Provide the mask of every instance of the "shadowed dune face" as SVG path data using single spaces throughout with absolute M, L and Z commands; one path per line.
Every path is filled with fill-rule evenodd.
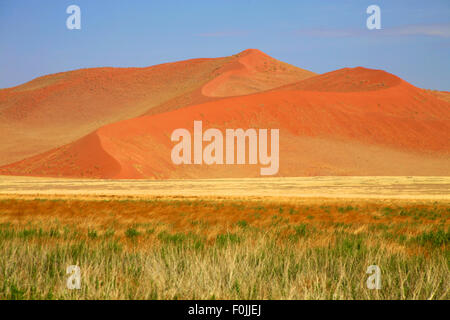
M 162 65 L 146 68 L 104 68 L 80 70 L 39 78 L 21 86 L 0 91 L 0 130 L 8 134 L 9 139 L 0 145 L 0 163 L 7 163 L 63 145 L 82 137 L 102 126 L 114 122 L 139 116 L 162 103 L 186 92 L 207 81 L 214 69 L 223 64 L 227 59 L 202 59 Z
M 17 87 L 0 90 L 0 132 L 7 137 L 0 145 L 0 165 L 10 163 L 72 142 L 107 124 L 140 116 L 165 112 L 217 99 L 214 94 L 210 96 L 203 94 L 204 88 L 219 78 L 220 96 L 226 96 L 256 92 L 299 81 L 315 74 L 280 62 L 256 50 L 249 50 L 235 56 L 211 59 L 196 59 L 159 65 L 146 68 L 106 68 L 84 69 L 50 75 L 38 78 Z M 239 77 L 229 76 L 228 71 L 239 66 Z M 286 71 L 269 69 L 281 67 Z
M 387 73 L 368 69 L 357 68 L 339 70 L 324 77 L 318 76 L 298 83 L 290 88 L 216 100 L 166 113 L 126 120 L 105 126 L 96 131 L 99 143 L 93 144 L 81 140 L 50 152 L 43 156 L 38 156 L 1 168 L 0 174 L 117 178 L 204 178 L 227 177 L 255 177 L 260 175 L 260 165 L 174 165 L 169 157 L 174 144 L 170 139 L 171 133 L 178 128 L 186 128 L 192 133 L 194 120 L 203 120 L 204 129 L 217 128 L 223 132 L 227 128 L 280 128 L 280 165 L 279 176 L 340 175 L 450 175 L 450 104 Z M 352 79 L 351 83 L 332 90 L 342 77 Z M 88 157 L 100 147 L 108 157 Z M 352 83 L 369 84 L 370 90 L 356 89 Z M 308 82 L 313 82 L 315 88 L 328 87 L 327 91 L 304 90 L 313 87 Z M 371 87 L 381 80 L 387 84 L 383 88 Z M 325 85 L 320 85 L 321 78 Z M 103 168 L 110 168 L 106 173 Z

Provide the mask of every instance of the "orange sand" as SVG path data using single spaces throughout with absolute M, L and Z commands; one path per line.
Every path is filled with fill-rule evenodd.
M 171 133 L 178 128 L 192 129 L 194 120 L 203 120 L 203 130 L 210 128 L 280 128 L 280 176 L 343 175 L 450 175 L 450 104 L 421 89 L 415 87 L 397 77 L 383 71 L 360 68 L 347 68 L 304 80 L 292 85 L 275 90 L 235 97 L 224 98 L 163 113 L 125 120 L 104 126 L 94 132 L 75 142 L 40 155 L 0 168 L 0 174 L 50 176 L 109 178 L 203 178 L 226 177 L 258 177 L 260 165 L 221 165 L 211 166 L 188 165 L 176 166 L 171 163 L 170 152 L 174 144 L 170 140 Z

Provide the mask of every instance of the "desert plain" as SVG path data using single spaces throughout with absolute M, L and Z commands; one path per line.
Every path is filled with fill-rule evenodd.
M 75 70 L 42 76 L 15 87 L 0 89 L 0 299 L 449 299 L 450 231 L 450 92 L 419 88 L 387 71 L 358 67 L 344 68 L 320 74 L 282 62 L 255 48 L 226 57 L 193 59 L 139 68 L 118 68 L 104 67 Z M 205 129 L 279 129 L 279 170 L 270 177 L 261 177 L 259 164 L 177 164 L 170 159 L 174 144 L 170 135 L 179 128 L 192 128 L 195 121 L 201 121 Z M 80 286 L 76 290 L 68 286 L 70 265 L 80 269 Z M 380 286 L 377 290 L 366 284 L 375 265 L 379 271 Z
M 112 180 L 16 177 L 0 177 L 0 298 L 5 299 L 449 299 L 449 257 L 450 177 L 327 177 L 187 180 Z M 68 290 L 66 269 L 70 265 L 78 265 L 81 271 L 81 289 Z M 381 290 L 367 289 L 367 267 L 377 265 L 381 271 Z

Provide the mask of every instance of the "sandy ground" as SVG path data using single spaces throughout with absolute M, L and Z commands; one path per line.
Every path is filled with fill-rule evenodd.
M 450 200 L 450 177 L 316 177 L 280 178 L 228 179 L 183 180 L 109 180 L 75 179 L 43 178 L 0 176 L 0 193 L 2 197 L 13 195 L 25 196 L 30 195 L 48 195 L 75 196 L 79 195 L 92 196 L 123 196 L 152 197 L 156 196 L 169 197 L 238 197 L 299 198 L 375 199 L 446 200 Z

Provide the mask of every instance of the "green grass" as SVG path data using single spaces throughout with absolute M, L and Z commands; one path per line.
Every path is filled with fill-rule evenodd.
M 416 241 L 420 244 L 425 246 L 428 245 L 433 247 L 437 247 L 448 246 L 450 243 L 450 232 L 449 230 L 445 231 L 442 229 L 441 229 L 434 231 L 424 232 L 415 238 Z
M 134 239 L 140 235 L 140 232 L 138 231 L 134 228 L 128 228 L 125 232 L 126 237 L 131 238 L 129 239 Z
M 244 220 L 241 220 L 237 222 L 237 225 L 242 228 L 245 228 L 249 226 L 248 222 Z
M 241 236 L 240 238 L 237 234 L 231 233 L 227 233 L 225 234 L 221 234 L 217 235 L 216 239 L 215 244 L 220 247 L 226 246 L 232 244 L 236 244 L 240 242 L 241 240 Z
M 0 263 L 1 278 L 0 295 L 3 299 L 208 299 L 212 296 L 221 299 L 426 299 L 448 299 L 448 262 L 439 251 L 434 251 L 428 256 L 408 256 L 368 245 L 371 237 L 338 233 L 335 241 L 324 247 L 306 247 L 308 227 L 301 225 L 294 230 L 299 237 L 297 244 L 281 244 L 272 237 L 260 233 L 250 234 L 248 238 L 231 233 L 219 235 L 214 244 L 195 248 L 186 244 L 190 241 L 189 235 L 173 234 L 158 234 L 161 244 L 144 250 L 126 248 L 117 240 L 86 241 L 74 238 L 68 243 L 51 246 L 41 242 L 30 243 L 19 237 L 11 242 L 1 242 L 0 253 L 4 259 Z M 65 287 L 66 276 L 65 268 L 73 263 L 81 267 L 82 273 L 82 290 L 70 290 Z M 380 266 L 382 273 L 382 290 L 369 290 L 365 287 L 366 269 L 371 263 Z M 12 262 L 20 254 L 21 268 L 16 268 Z

